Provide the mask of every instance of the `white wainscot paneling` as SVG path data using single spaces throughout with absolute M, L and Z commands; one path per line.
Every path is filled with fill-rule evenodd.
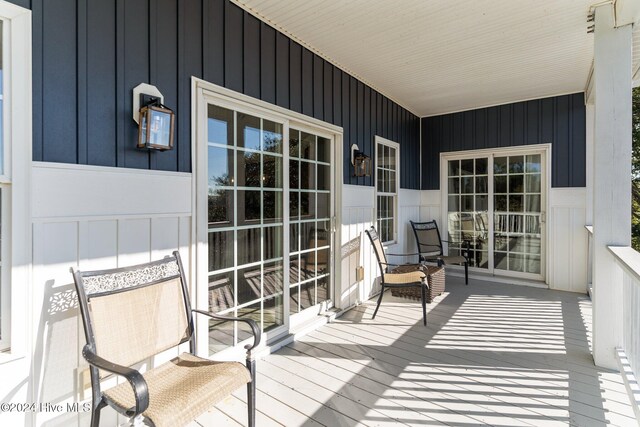
M 436 220 L 439 227 L 442 227 L 441 214 L 441 190 L 421 190 L 420 215 L 420 220 L 423 221 Z
M 374 218 L 375 198 L 374 187 L 344 185 L 342 189 L 341 236 L 340 254 L 341 282 L 337 287 L 339 294 L 336 303 L 342 310 L 366 300 L 378 291 L 376 279 L 379 275 L 374 253 L 364 231 L 373 225 Z M 364 280 L 356 281 L 356 268 L 364 267 Z
M 342 190 L 343 198 L 341 224 L 341 269 L 342 282 L 339 287 L 340 291 L 338 302 L 339 308 L 346 308 L 367 300 L 379 292 L 379 268 L 373 251 L 364 231 L 374 224 L 375 214 L 375 193 L 373 188 L 369 187 L 345 185 Z M 404 254 L 416 252 L 415 242 L 409 221 L 425 219 L 421 216 L 422 191 L 416 190 L 400 189 L 398 196 L 398 234 L 396 244 L 388 246 L 386 250 L 390 253 L 400 253 Z M 389 262 L 416 262 L 416 257 L 391 257 Z M 356 281 L 356 269 L 360 266 L 364 267 L 364 280 Z
M 559 290 L 586 293 L 587 289 L 587 263 L 588 241 L 587 231 L 584 227 L 586 223 L 586 188 L 551 188 L 549 195 L 549 204 L 547 220 L 548 232 L 547 246 L 548 250 L 547 263 L 547 282 L 550 288 Z
M 421 204 L 422 192 L 418 190 L 400 189 L 398 197 L 398 210 L 397 223 L 398 229 L 397 244 L 387 247 L 389 253 L 404 254 L 417 253 L 417 248 L 410 221 L 421 221 Z M 397 263 L 413 263 L 418 261 L 417 256 L 408 256 L 404 257 L 390 256 L 388 262 Z
M 45 218 L 93 217 L 143 215 L 151 213 L 158 214 L 190 215 L 192 210 L 191 191 L 191 174 L 118 168 L 87 166 L 34 162 L 32 170 L 32 215 L 34 219 Z
M 66 404 L 82 398 L 88 399 L 91 393 L 80 383 L 87 366 L 81 356 L 81 349 L 85 342 L 70 267 L 86 270 L 120 267 L 157 259 L 179 249 L 187 271 L 190 265 L 192 233 L 191 224 L 191 175 L 143 171 L 114 170 L 110 168 L 59 166 L 36 163 L 33 169 L 33 191 L 34 209 L 33 232 L 33 337 L 34 371 L 30 378 L 34 401 Z M 34 425 L 89 425 L 88 414 L 64 413 L 38 413 Z M 158 364 L 177 354 L 178 350 L 174 349 L 142 364 L 140 368 Z M 115 425 L 125 420 L 117 420 L 115 413 L 107 409 L 103 411 L 105 425 Z

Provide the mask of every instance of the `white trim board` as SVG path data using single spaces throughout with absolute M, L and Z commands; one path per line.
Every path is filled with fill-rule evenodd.
M 38 162 L 34 162 L 32 171 L 33 190 L 32 194 L 33 220 L 59 218 L 94 217 L 111 217 L 127 215 L 147 215 L 151 213 L 156 215 L 191 216 L 191 174 L 161 172 L 110 167 L 96 167 L 80 165 L 62 165 Z
M 2 0 L 0 4 L 0 12 L 4 25 L 4 36 L 9 36 L 9 43 L 4 46 L 3 58 L 4 68 L 10 71 L 4 74 L 4 91 L 3 98 L 4 106 L 3 129 L 5 141 L 9 143 L 4 156 L 5 168 L 2 181 L 9 179 L 11 183 L 3 189 L 11 201 L 6 219 L 10 226 L 5 228 L 4 223 L 2 240 L 8 243 L 6 248 L 8 253 L 4 254 L 3 264 L 12 267 L 2 269 L 2 280 L 10 284 L 10 303 L 14 310 L 10 310 L 10 353 L 0 353 L 0 363 L 26 355 L 29 349 L 28 328 L 31 316 L 31 306 L 28 302 L 30 297 L 31 257 L 31 208 L 29 196 L 31 190 L 30 173 L 32 153 L 32 36 L 31 11 Z

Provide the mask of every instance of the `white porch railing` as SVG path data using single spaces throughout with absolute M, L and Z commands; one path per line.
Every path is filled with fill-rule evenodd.
M 640 423 L 640 386 L 637 379 L 640 372 L 640 253 L 628 246 L 608 246 L 609 251 L 613 254 L 618 272 L 607 286 L 612 287 L 622 286 L 622 298 L 621 307 L 623 311 L 622 328 L 622 347 L 616 349 L 618 364 L 636 416 Z M 589 294 L 593 299 L 592 283 L 594 242 L 593 241 L 593 225 L 584 226 L 588 233 L 587 277 Z
M 640 253 L 628 246 L 608 246 L 609 251 L 614 255 L 616 265 L 620 274 L 615 275 L 610 286 L 622 286 L 622 348 L 617 349 L 618 363 L 638 418 L 640 421 L 640 388 L 637 381 L 637 375 L 640 371 Z

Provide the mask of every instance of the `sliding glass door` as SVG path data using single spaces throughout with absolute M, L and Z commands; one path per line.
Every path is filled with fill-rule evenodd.
M 502 156 L 494 158 L 494 262 L 495 269 L 503 271 L 526 273 L 541 275 L 542 231 L 542 167 L 540 154 L 527 154 L 525 155 Z
M 544 280 L 544 261 L 545 179 L 544 151 L 535 150 L 527 151 L 519 150 L 510 152 L 484 152 L 479 156 L 451 155 L 446 161 L 446 225 L 449 255 L 459 255 L 468 241 L 470 244 L 470 266 L 480 271 L 540 280 Z
M 267 112 L 210 103 L 205 105 L 206 117 L 201 117 L 206 126 L 201 133 L 206 152 L 200 146 L 198 153 L 207 157 L 197 162 L 206 169 L 206 183 L 201 182 L 200 188 L 206 188 L 206 195 L 198 193 L 199 200 L 207 205 L 206 224 L 200 221 L 199 229 L 206 229 L 207 275 L 207 308 L 214 313 L 250 318 L 256 321 L 265 334 L 267 340 L 287 332 L 292 321 L 317 314 L 328 307 L 332 293 L 333 264 L 334 168 L 334 137 L 303 123 L 296 123 L 281 115 L 271 115 Z M 236 346 L 251 335 L 243 323 L 210 321 L 208 348 L 211 354 Z

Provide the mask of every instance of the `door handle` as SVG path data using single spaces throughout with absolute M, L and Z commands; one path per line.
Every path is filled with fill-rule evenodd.
M 544 211 L 542 211 L 540 215 L 540 219 L 541 223 L 546 223 L 546 212 Z

